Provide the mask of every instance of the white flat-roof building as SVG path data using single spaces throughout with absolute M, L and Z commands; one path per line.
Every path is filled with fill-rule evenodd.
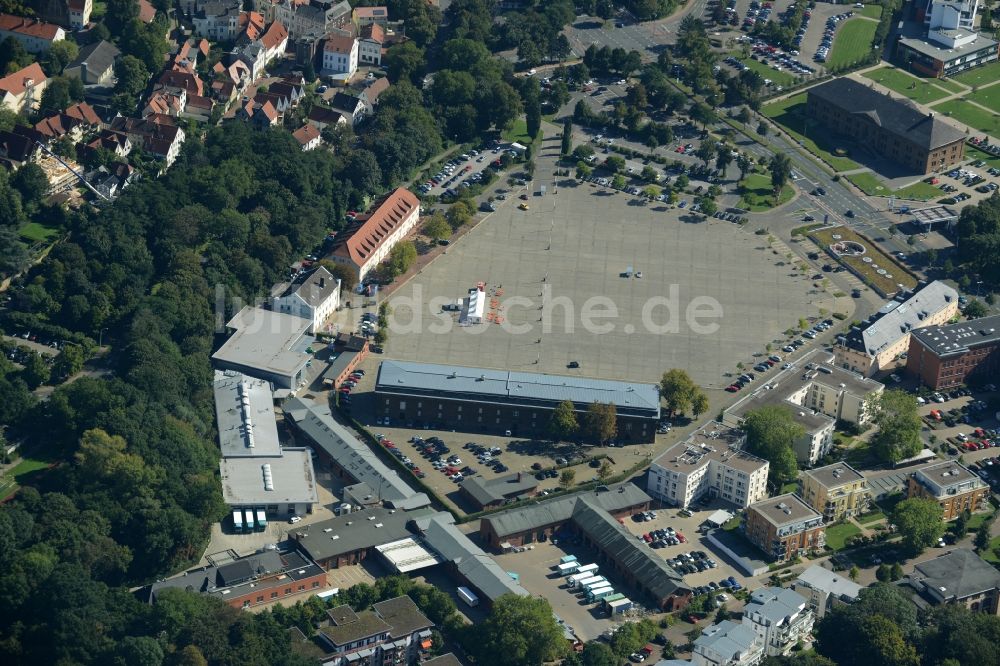
M 288 314 L 310 320 L 309 333 L 316 334 L 322 332 L 327 321 L 340 304 L 340 281 L 336 278 L 324 267 L 320 267 L 294 280 L 283 288 L 280 293 L 272 298 L 272 311 Z
M 753 629 L 767 656 L 774 656 L 788 653 L 791 648 L 809 635 L 816 617 L 804 597 L 793 590 L 781 588 L 765 587 L 754 592 L 751 596 L 751 601 L 744 608 L 743 623 Z
M 647 477 L 647 492 L 652 496 L 674 506 L 687 507 L 690 503 L 707 494 L 744 508 L 767 497 L 766 484 L 769 462 L 742 450 L 747 438 L 743 432 L 716 422 L 710 422 L 697 430 L 686 439 L 667 450 L 653 461 Z
M 694 643 L 691 664 L 695 666 L 755 666 L 763 660 L 764 654 L 763 647 L 753 630 L 748 626 L 728 620 L 719 623 L 706 628 Z
M 313 356 L 305 351 L 315 342 L 307 333 L 312 321 L 298 316 L 246 306 L 227 323 L 227 327 L 235 331 L 212 356 L 214 364 L 219 368 L 235 370 L 271 382 L 275 388 L 296 389 L 304 382 L 306 366 Z
M 810 606 L 818 618 L 824 617 L 826 612 L 838 605 L 854 603 L 858 598 L 862 586 L 858 585 L 842 574 L 830 570 L 818 565 L 813 565 L 802 572 L 793 584 L 793 589 L 807 599 Z

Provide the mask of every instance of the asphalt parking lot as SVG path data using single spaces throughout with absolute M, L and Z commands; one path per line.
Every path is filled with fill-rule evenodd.
M 425 181 L 420 187 L 420 191 L 425 194 L 439 196 L 450 188 L 457 190 L 463 182 L 474 182 L 476 175 L 480 173 L 495 160 L 499 159 L 501 152 L 501 148 L 488 149 L 476 150 L 476 154 L 467 153 L 468 158 L 463 159 L 459 156 L 450 162 L 443 164 L 441 170 L 431 176 L 439 182 L 435 184 L 430 180 Z
M 470 365 L 649 382 L 656 382 L 666 368 L 685 367 L 699 383 L 711 384 L 740 360 L 756 351 L 757 341 L 772 339 L 802 317 L 819 313 L 806 284 L 792 277 L 783 261 L 760 249 L 761 239 L 728 223 L 699 218 L 568 179 L 553 178 L 559 140 L 551 137 L 541 152 L 532 194 L 540 182 L 551 185 L 546 196 L 513 197 L 391 295 L 389 358 Z M 461 297 L 482 281 L 496 296 L 491 298 L 492 322 L 459 327 L 457 315 L 442 312 L 441 305 Z M 705 327 L 694 313 L 703 307 L 721 315 Z M 600 325 L 593 325 L 595 311 L 601 311 Z M 632 278 L 622 277 L 630 266 L 634 270 Z M 579 369 L 566 368 L 571 361 L 578 361 Z

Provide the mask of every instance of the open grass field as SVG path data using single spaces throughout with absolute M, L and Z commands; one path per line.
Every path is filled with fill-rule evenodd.
M 533 138 L 528 136 L 527 131 L 526 122 L 524 118 L 517 118 L 514 122 L 511 128 L 502 132 L 502 138 L 506 141 L 517 142 L 526 145 L 532 143 Z
M 981 160 L 986 163 L 988 167 L 993 167 L 1000 168 L 1000 157 L 993 156 L 970 145 L 966 144 L 965 149 L 965 155 L 966 159 L 974 161 Z
M 1000 78 L 1000 62 L 995 62 L 988 65 L 978 67 L 966 72 L 956 75 L 953 79 L 967 86 L 980 86 L 995 82 Z
M 881 511 L 876 509 L 877 510 L 861 515 L 856 518 L 857 522 L 863 525 L 871 525 L 885 519 L 886 515 Z
M 0 477 L 0 500 L 5 499 L 17 490 L 19 484 L 19 480 L 23 480 L 27 476 L 48 468 L 51 463 L 41 460 L 30 458 L 25 458 L 7 472 Z
M 918 103 L 929 104 L 944 98 L 950 93 L 937 85 L 930 80 L 918 78 L 898 69 L 890 67 L 884 67 L 863 73 L 863 77 L 876 82 Z
M 19 235 L 26 240 L 33 242 L 47 242 L 59 234 L 58 230 L 35 222 L 31 222 L 24 225 L 19 231 Z
M 762 212 L 788 202 L 794 195 L 794 189 L 789 185 L 785 185 L 782 189 L 776 202 L 773 196 L 773 190 L 769 174 L 749 174 L 740 184 L 741 200 L 741 207 L 745 208 L 751 212 Z
M 862 10 L 854 9 L 855 15 L 876 19 L 881 19 L 883 9 L 881 5 L 866 5 Z
M 847 522 L 829 526 L 826 530 L 826 543 L 828 547 L 835 551 L 842 550 L 846 545 L 847 539 L 862 532 L 854 523 Z
M 779 71 L 775 69 L 767 64 L 748 58 L 744 59 L 740 59 L 749 69 L 758 73 L 765 79 L 770 79 L 776 86 L 786 87 L 792 85 L 799 78 L 787 71 Z
M 934 80 L 935 85 L 953 93 L 962 92 L 967 89 L 965 86 L 953 80 L 946 78 L 940 78 Z
M 907 187 L 901 188 L 894 193 L 898 198 L 923 201 L 937 198 L 942 194 L 942 190 L 935 186 L 923 181 L 919 181 Z
M 876 196 L 887 195 L 891 192 L 880 179 L 876 175 L 871 172 L 860 172 L 862 173 L 851 174 L 844 177 L 870 196 Z
M 1000 137 L 1000 116 L 985 109 L 969 104 L 964 99 L 955 99 L 940 103 L 932 107 L 936 111 L 978 130 L 996 137 Z
M 806 116 L 806 93 L 802 93 L 765 106 L 760 110 L 767 117 L 780 125 L 794 138 L 803 144 L 808 150 L 838 171 L 857 169 L 861 166 L 849 158 L 837 156 L 833 153 L 838 147 L 830 134 L 821 127 L 810 124 Z
M 840 226 L 818 230 L 810 234 L 810 238 L 825 251 L 833 243 L 839 241 L 852 241 L 860 244 L 866 249 L 862 256 L 841 256 L 840 261 L 854 270 L 866 281 L 886 294 L 892 294 L 899 290 L 898 284 L 902 284 L 905 289 L 913 289 L 917 283 L 916 279 L 894 260 L 880 250 L 869 239 L 846 227 Z M 881 268 L 887 271 L 886 275 L 880 275 L 875 267 Z M 870 258 L 871 262 L 865 262 L 863 258 Z
M 827 68 L 848 66 L 858 62 L 867 56 L 871 51 L 875 33 L 878 22 L 860 18 L 854 18 L 848 20 L 837 30 L 829 58 L 825 64 Z
M 995 113 L 1000 113 L 1000 86 L 990 86 L 971 93 L 964 98 L 975 102 L 990 109 Z

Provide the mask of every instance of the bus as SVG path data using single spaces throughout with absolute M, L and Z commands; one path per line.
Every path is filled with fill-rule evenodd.
M 238 510 L 233 510 L 233 514 L 234 532 L 238 534 L 244 532 L 244 527 L 242 515 L 242 511 L 237 509 Z
M 256 531 L 260 532 L 265 531 L 267 526 L 266 513 L 264 508 L 256 508 Z
M 600 601 L 614 594 L 614 589 L 609 585 L 594 589 L 588 592 L 587 597 L 588 601 L 593 602 Z
M 560 563 L 578 562 L 577 557 L 577 556 L 573 555 L 567 555 L 560 558 Z
M 578 569 L 580 565 L 576 562 L 568 562 L 564 563 L 560 563 L 557 567 L 559 574 L 564 576 L 569 575 L 575 573 Z
M 579 567 L 578 573 L 588 573 L 591 575 L 595 575 L 599 569 L 598 565 L 596 563 L 592 563 Z

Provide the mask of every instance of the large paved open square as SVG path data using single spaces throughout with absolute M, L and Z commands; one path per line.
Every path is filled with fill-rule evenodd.
M 754 219 L 746 229 L 714 219 L 699 221 L 685 211 L 654 204 L 643 205 L 628 195 L 585 184 L 566 186 L 564 181 L 547 181 L 547 194 L 538 197 L 539 182 L 526 203 L 512 196 L 499 209 L 392 295 L 393 323 L 387 355 L 394 358 L 445 363 L 655 382 L 666 368 L 685 367 L 699 384 L 720 386 L 720 377 L 804 317 L 818 313 L 808 276 L 795 274 L 789 261 L 768 248 L 767 237 L 752 233 L 767 220 Z M 486 316 L 503 322 L 459 327 L 459 314 L 442 312 L 440 300 L 459 300 L 480 282 L 487 283 Z M 595 313 L 617 312 L 616 316 L 591 318 L 605 333 L 583 325 L 588 306 Z M 420 325 L 414 325 L 409 298 L 422 302 Z M 685 312 L 693 305 L 705 315 L 692 322 Z M 718 304 L 721 316 L 713 318 L 713 303 Z M 633 277 L 623 276 L 631 266 Z M 575 360 L 579 368 L 567 368 Z

